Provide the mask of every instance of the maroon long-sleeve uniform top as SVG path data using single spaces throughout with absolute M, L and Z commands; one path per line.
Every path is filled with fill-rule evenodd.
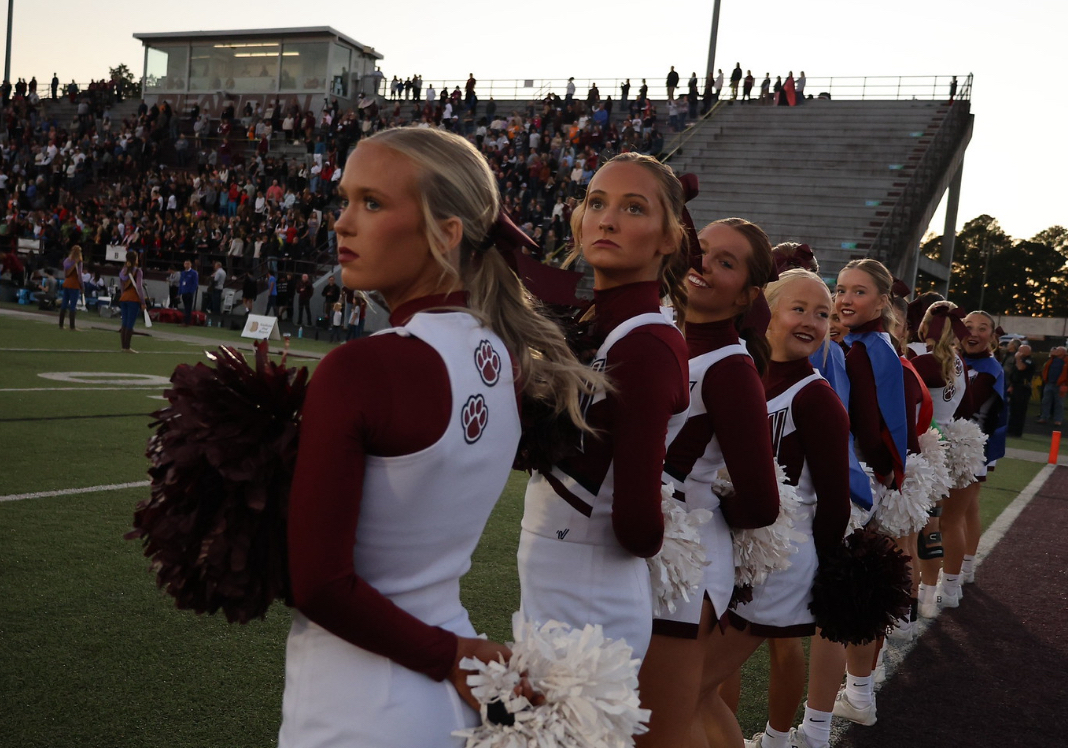
M 310 382 L 302 413 L 301 442 L 290 500 L 288 534 L 290 571 L 296 606 L 308 618 L 344 640 L 441 681 L 447 674 L 456 658 L 457 638 L 453 633 L 425 623 L 395 605 L 354 572 L 353 549 L 360 510 L 366 455 L 393 456 L 415 453 L 440 441 L 448 425 L 452 406 L 450 384 L 444 362 L 430 345 L 413 337 L 386 335 L 359 339 L 336 348 L 323 359 Z M 463 293 L 425 297 L 400 306 L 389 317 L 393 326 L 405 324 L 416 312 L 431 308 L 467 306 Z
M 660 549 L 664 533 L 660 487 L 669 417 L 689 407 L 688 364 L 685 343 L 678 331 L 666 325 L 654 324 L 639 327 L 614 344 L 607 357 L 607 375 L 614 389 L 604 399 L 590 406 L 586 414 L 587 421 L 598 433 L 597 437 L 586 436 L 582 453 L 562 461 L 558 467 L 595 494 L 612 466 L 613 474 L 612 522 L 614 533 L 621 546 L 636 557 L 653 557 Z M 659 313 L 658 282 L 641 282 L 595 292 L 595 334 L 601 341 L 623 321 L 643 313 Z
M 792 400 L 795 431 L 781 438 L 775 447 L 777 460 L 783 468 L 791 484 L 797 485 L 806 461 L 816 497 L 816 509 L 813 521 L 813 536 L 818 554 L 823 554 L 834 549 L 842 542 L 850 515 L 849 470 L 849 420 L 845 408 L 831 386 L 822 380 L 804 387 Z M 813 370 L 807 359 L 788 362 L 771 362 L 763 380 L 768 400 L 781 394 L 797 382 L 811 374 Z
M 879 476 L 893 475 L 893 461 L 891 452 L 882 439 L 882 432 L 887 429 L 879 407 L 874 371 L 864 343 L 857 341 L 850 346 L 846 355 L 846 369 L 850 384 L 850 398 L 848 413 L 851 429 L 863 459 Z M 881 320 L 875 319 L 852 330 L 857 333 L 872 332 L 883 332 Z
M 706 407 L 706 413 L 689 418 L 668 449 L 665 471 L 680 482 L 689 474 L 713 437 L 717 437 L 735 492 L 732 497 L 722 498 L 721 505 L 725 519 L 730 526 L 742 529 L 762 527 L 774 522 L 778 514 L 778 490 L 773 467 L 773 455 L 764 388 L 752 359 L 747 356 L 730 356 L 716 363 L 706 371 L 700 395 Z M 731 319 L 709 323 L 686 323 L 686 340 L 691 359 L 740 341 Z

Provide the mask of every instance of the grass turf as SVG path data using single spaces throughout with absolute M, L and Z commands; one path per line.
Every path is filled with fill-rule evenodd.
M 176 610 L 168 598 L 156 589 L 138 543 L 121 540 L 144 488 L 0 503 L 0 640 L 5 648 L 0 664 L 0 743 L 25 748 L 73 745 L 118 747 L 162 744 L 172 748 L 212 745 L 263 746 L 275 743 L 280 715 L 288 610 L 276 605 L 265 619 L 242 627 Z M 103 388 L 41 379 L 40 372 L 77 371 L 144 374 L 167 377 L 177 363 L 202 361 L 202 343 L 139 337 L 134 346 L 150 356 L 78 352 L 119 347 L 114 332 L 60 333 L 53 318 L 40 322 L 0 316 L 0 390 L 52 387 L 89 387 L 76 390 L 0 391 L 0 449 L 4 455 L 0 495 L 145 480 L 148 414 L 162 403 L 157 390 Z M 525 477 L 515 473 L 498 503 L 461 589 L 476 628 L 497 640 L 510 639 L 510 619 L 519 602 L 515 557 Z M 984 487 L 981 502 L 985 528 L 1042 466 L 1005 459 Z M 766 717 L 766 646 L 745 665 L 740 718 L 745 735 L 762 728 Z

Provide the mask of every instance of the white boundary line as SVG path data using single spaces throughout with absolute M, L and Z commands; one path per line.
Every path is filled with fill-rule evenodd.
M 0 389 L 0 392 L 44 392 L 67 391 L 102 391 L 125 390 L 160 390 L 166 388 L 161 385 L 156 385 L 147 387 L 143 386 L 105 387 L 94 386 L 78 387 L 54 387 L 32 388 L 6 388 Z
M 0 502 L 16 501 L 20 500 L 79 494 L 90 493 L 145 487 L 150 486 L 150 481 L 142 481 L 94 486 L 90 487 L 66 489 L 0 496 Z
M 1042 488 L 1057 465 L 1045 464 L 1032 480 L 1000 514 L 981 536 L 973 567 L 977 570 L 982 562 L 1003 538 L 1014 522 Z M 915 625 L 915 634 L 912 640 L 907 642 L 892 642 L 888 639 L 883 648 L 883 662 L 886 673 L 886 681 L 881 684 L 875 684 L 874 689 L 876 693 L 886 684 L 936 618 L 928 619 L 919 616 Z M 838 717 L 833 722 L 830 745 L 835 746 L 853 723 Z
M 121 349 L 77 349 L 55 348 L 0 348 L 0 352 L 33 352 L 56 353 L 122 353 Z M 157 355 L 189 355 L 189 351 L 138 351 L 142 354 Z

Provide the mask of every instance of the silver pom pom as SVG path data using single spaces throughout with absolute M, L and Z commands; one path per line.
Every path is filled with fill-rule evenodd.
M 604 638 L 601 625 L 587 625 L 580 630 L 554 620 L 535 626 L 516 613 L 513 617 L 512 657 L 507 664 L 497 662 L 485 663 L 469 658 L 460 662 L 462 668 L 477 671 L 468 677 L 468 682 L 481 705 L 482 726 L 452 733 L 466 739 L 466 748 L 627 748 L 633 745 L 633 735 L 646 732 L 650 712 L 639 707 L 637 676 L 640 660 L 631 658 L 633 649 L 624 641 Z M 545 703 L 535 708 L 526 698 L 512 693 L 523 674 L 534 689 L 545 697 Z M 499 700 L 514 718 L 514 725 L 493 724 L 487 721 L 487 706 Z
M 775 467 L 779 491 L 779 514 L 774 523 L 764 528 L 732 530 L 735 568 L 735 585 L 739 587 L 754 586 L 763 583 L 771 572 L 790 568 L 789 556 L 797 551 L 795 543 L 803 543 L 807 536 L 794 530 L 795 519 L 798 515 L 800 503 L 796 488 L 788 483 L 783 468 L 776 462 Z
M 655 614 L 674 613 L 679 597 L 688 602 L 691 595 L 698 593 L 704 576 L 704 568 L 708 563 L 702 542 L 699 528 L 713 518 L 712 512 L 705 509 L 687 509 L 686 505 L 674 498 L 674 485 L 670 483 L 662 486 L 662 506 L 665 528 L 663 544 L 659 553 L 648 560 Z

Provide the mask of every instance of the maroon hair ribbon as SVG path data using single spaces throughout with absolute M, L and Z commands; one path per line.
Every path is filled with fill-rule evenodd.
M 954 334 L 958 340 L 962 340 L 968 336 L 968 331 L 963 321 L 965 314 L 963 309 L 957 308 L 951 309 L 945 305 L 937 305 L 927 310 L 931 318 L 926 338 L 936 340 L 941 339 L 945 323 L 949 320 Z
M 690 267 L 699 273 L 702 272 L 702 254 L 695 224 L 688 210 L 684 204 L 681 219 L 685 233 L 688 238 Z M 679 176 L 683 189 L 685 202 L 687 203 L 699 194 L 699 184 L 698 177 L 690 172 Z
M 796 246 L 781 250 L 773 250 L 773 256 L 777 273 L 781 274 L 791 269 L 812 270 L 815 263 L 814 253 L 808 244 L 800 244 Z

